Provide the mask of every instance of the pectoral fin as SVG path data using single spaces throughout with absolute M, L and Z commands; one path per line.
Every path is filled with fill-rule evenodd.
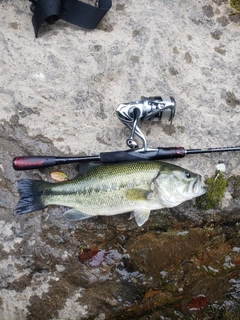
M 127 190 L 126 191 L 126 196 L 128 200 L 148 200 L 149 195 L 152 193 L 151 191 L 142 189 L 129 189 Z
M 136 210 L 133 212 L 136 222 L 139 225 L 137 226 L 142 226 L 148 219 L 150 214 L 150 210 L 146 209 L 141 209 L 143 210 Z
M 76 210 L 75 209 L 71 209 L 67 211 L 62 215 L 67 219 L 65 220 L 72 221 L 76 221 L 86 219 L 92 217 L 92 216 Z

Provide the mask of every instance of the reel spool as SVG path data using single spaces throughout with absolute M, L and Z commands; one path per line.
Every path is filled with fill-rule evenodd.
M 150 120 L 153 121 L 159 121 L 164 118 L 172 122 L 172 120 L 175 114 L 176 105 L 175 98 L 171 97 L 164 99 L 158 96 L 154 97 L 141 97 L 141 100 L 133 102 L 120 104 L 116 110 L 117 116 L 121 122 L 125 125 L 130 129 L 131 133 L 130 137 L 126 140 L 127 146 L 132 149 L 140 149 L 134 137 L 135 134 L 143 141 L 143 146 L 141 150 L 146 151 L 148 150 L 146 138 L 138 126 L 139 121 L 145 122 Z

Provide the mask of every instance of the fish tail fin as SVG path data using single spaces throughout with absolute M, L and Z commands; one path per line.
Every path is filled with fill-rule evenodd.
M 21 197 L 17 205 L 16 209 L 16 213 L 19 214 L 24 214 L 39 210 L 46 206 L 44 204 L 41 196 L 43 193 L 43 187 L 46 183 L 46 182 L 38 180 L 23 179 L 18 181 L 18 190 Z

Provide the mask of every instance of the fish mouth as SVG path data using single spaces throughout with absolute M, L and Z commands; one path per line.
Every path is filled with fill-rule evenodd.
M 203 187 L 202 182 L 202 178 L 199 174 L 198 176 L 194 183 L 193 184 L 193 191 L 194 193 L 199 195 L 199 196 L 204 194 L 206 191 L 207 190 Z

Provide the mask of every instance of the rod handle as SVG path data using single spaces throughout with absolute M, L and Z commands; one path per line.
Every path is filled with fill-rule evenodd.
M 44 156 L 18 156 L 13 159 L 13 168 L 16 170 L 24 170 L 37 169 L 46 167 L 55 166 L 57 163 L 57 158 L 53 156 L 48 156 L 50 157 Z
M 176 158 L 181 158 L 185 156 L 185 149 L 182 147 L 173 147 L 169 148 L 161 148 L 155 149 L 139 152 L 132 150 L 125 151 L 107 152 L 100 153 L 100 161 L 103 163 L 110 163 L 128 161 L 160 160 Z
M 112 163 L 128 161 L 160 160 L 178 158 L 184 157 L 186 153 L 185 149 L 182 147 L 174 147 L 170 148 L 161 148 L 138 152 L 134 150 L 121 151 L 111 152 L 104 152 L 97 156 L 69 157 L 40 156 L 18 156 L 13 159 L 13 168 L 18 171 L 21 170 L 26 170 L 37 169 L 54 166 L 62 164 L 67 164 L 85 161 L 83 162 L 99 161 L 103 163 Z

